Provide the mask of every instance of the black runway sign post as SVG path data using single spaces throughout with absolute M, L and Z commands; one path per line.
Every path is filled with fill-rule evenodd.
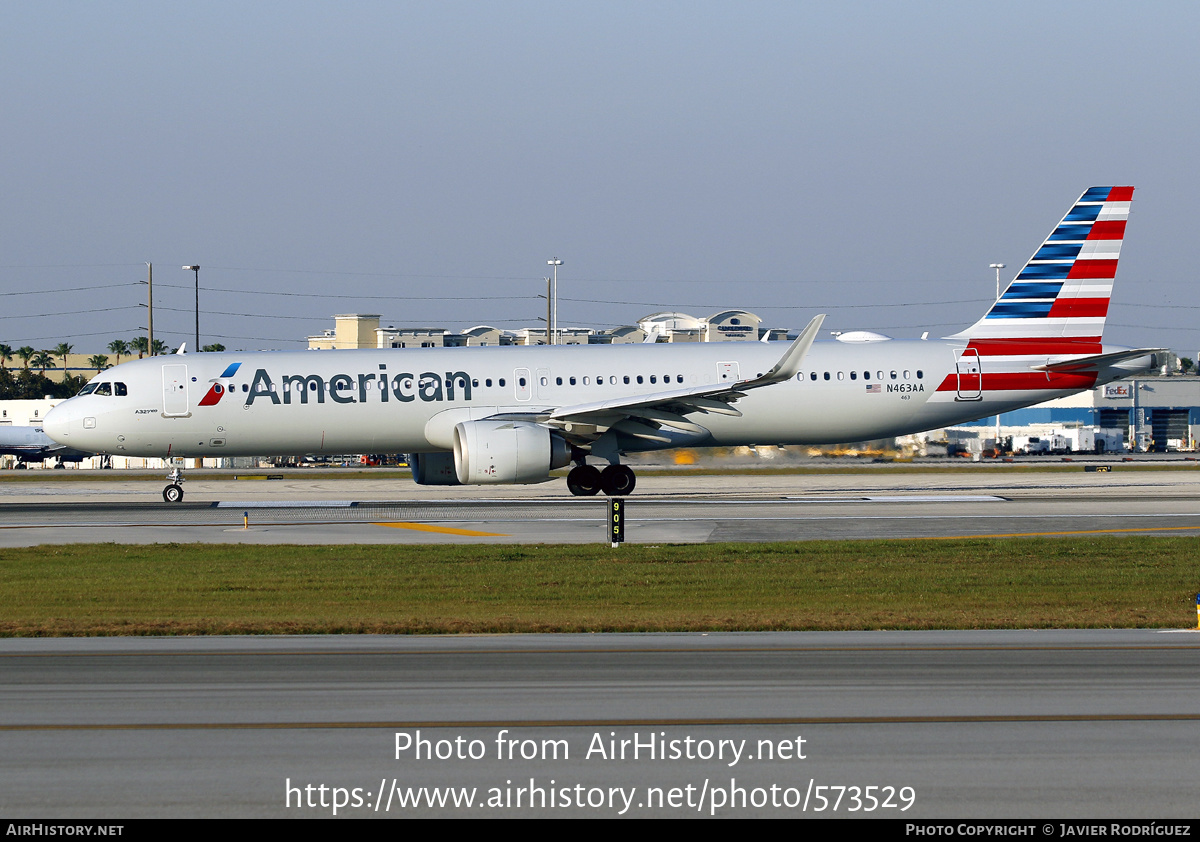
M 625 507 L 626 503 L 625 499 L 620 497 L 608 497 L 608 533 L 612 548 L 617 548 L 624 540 Z

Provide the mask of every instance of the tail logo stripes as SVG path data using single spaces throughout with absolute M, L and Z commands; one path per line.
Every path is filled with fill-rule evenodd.
M 1027 340 L 1058 338 L 1093 342 L 1101 335 L 1108 308 L 1134 187 L 1093 187 L 1086 191 L 1059 223 L 982 320 L 953 338 Z
M 971 327 L 948 338 L 965 342 L 965 348 L 956 351 L 960 371 L 947 377 L 937 390 L 956 400 L 977 399 L 973 390 L 963 393 L 961 362 L 965 355 L 974 352 L 982 370 L 978 375 L 984 394 L 1046 393 L 1089 388 L 1098 378 L 1095 370 L 1066 371 L 1046 370 L 1045 365 L 1067 359 L 1094 356 L 1103 352 L 1101 337 L 1109 305 L 1134 187 L 1091 187 L 1077 200 L 985 316 Z

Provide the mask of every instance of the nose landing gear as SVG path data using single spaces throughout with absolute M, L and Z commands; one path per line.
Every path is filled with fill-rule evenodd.
M 181 470 L 176 467 L 166 477 L 171 483 L 164 488 L 163 493 L 163 498 L 165 502 L 172 503 L 177 503 L 182 501 L 184 493 L 181 485 L 184 480 Z

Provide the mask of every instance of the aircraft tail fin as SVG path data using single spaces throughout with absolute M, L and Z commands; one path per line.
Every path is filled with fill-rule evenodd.
M 1134 187 L 1125 186 L 1091 188 L 1085 191 L 983 318 L 969 328 L 948 338 L 973 340 L 999 340 L 1024 346 L 1027 352 L 1071 353 L 1076 346 L 1100 344 Z

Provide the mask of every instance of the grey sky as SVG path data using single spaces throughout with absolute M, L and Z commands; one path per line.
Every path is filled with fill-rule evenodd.
M 1110 343 L 1169 346 L 1191 357 L 1200 346 L 1189 256 L 1194 250 L 1200 6 L 1181 3 L 561 3 L 68 3 L 6 3 L 0 13 L 0 214 L 0 343 L 48 348 L 64 340 L 89 353 L 144 331 L 145 261 L 155 261 L 155 332 L 173 345 L 192 337 L 192 277 L 180 265 L 201 263 L 201 340 L 239 348 L 296 348 L 343 312 L 379 312 L 387 325 L 532 327 L 542 315 L 546 259 L 560 256 L 560 325 L 613 326 L 664 308 L 705 315 L 731 306 L 751 309 L 772 326 L 801 327 L 814 312 L 828 312 L 827 329 L 872 328 L 900 337 L 950 333 L 980 316 L 994 295 L 990 262 L 1006 262 L 1010 278 L 1078 195 L 1091 185 L 1132 184 L 1138 188 L 1106 334 Z

